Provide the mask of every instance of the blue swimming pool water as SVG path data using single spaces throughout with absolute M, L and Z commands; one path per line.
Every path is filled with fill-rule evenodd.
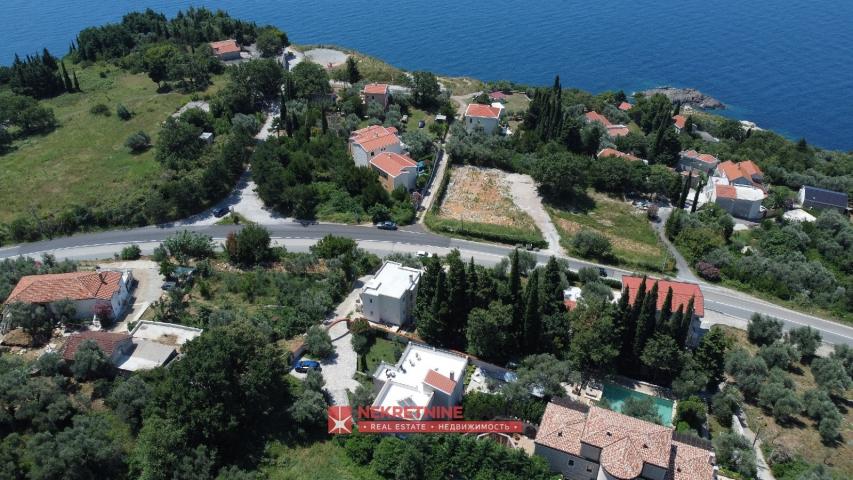
M 605 383 L 604 385 L 602 401 L 607 402 L 613 410 L 620 412 L 625 401 L 630 397 L 634 397 L 638 398 L 649 397 L 653 399 L 658 413 L 664 425 L 669 426 L 672 424 L 673 414 L 673 402 L 663 398 L 647 395 L 643 393 L 634 391 L 611 383 Z

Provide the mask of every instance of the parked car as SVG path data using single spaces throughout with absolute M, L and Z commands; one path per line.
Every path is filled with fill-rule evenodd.
M 295 366 L 295 370 L 300 373 L 305 373 L 310 370 L 314 370 L 321 371 L 321 366 L 319 362 L 311 360 L 300 360 Z
M 167 291 L 171 290 L 177 286 L 176 282 L 172 281 L 167 281 L 162 284 L 161 289 Z
M 424 120 L 420 120 L 418 123 L 418 128 L 424 128 L 425 126 L 425 122 Z
M 377 228 L 384 230 L 397 230 L 397 227 L 398 228 L 396 223 L 391 221 L 386 221 L 378 224 L 377 223 Z
M 607 272 L 604 268 L 600 267 L 599 268 L 599 273 L 601 277 L 606 277 L 608 276 Z
M 218 218 L 223 217 L 230 213 L 230 209 L 227 207 L 220 207 L 222 208 L 218 208 L 213 211 L 214 216 Z

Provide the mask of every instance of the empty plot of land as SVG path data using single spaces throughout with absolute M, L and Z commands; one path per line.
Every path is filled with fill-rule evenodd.
M 488 224 L 514 228 L 536 230 L 535 225 L 531 217 L 520 209 L 513 201 L 506 172 L 495 169 L 486 169 L 468 166 L 453 169 L 445 198 L 440 211 L 440 216 L 448 219 Z

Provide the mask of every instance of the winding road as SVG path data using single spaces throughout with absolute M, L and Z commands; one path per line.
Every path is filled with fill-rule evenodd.
M 266 225 L 275 243 L 294 251 L 305 251 L 318 240 L 329 233 L 357 240 L 361 248 L 380 255 L 426 251 L 443 255 L 455 248 L 459 249 L 464 258 L 473 257 L 476 262 L 485 265 L 494 265 L 511 252 L 513 247 L 450 238 L 427 232 L 418 224 L 395 231 L 378 230 L 374 227 L 320 223 L 306 224 L 293 222 Z M 0 259 L 26 255 L 37 257 L 44 253 L 50 253 L 61 259 L 101 259 L 111 257 L 125 245 L 138 244 L 147 255 L 164 239 L 179 230 L 189 230 L 208 235 L 221 244 L 229 232 L 242 227 L 230 225 L 175 226 L 171 225 L 83 234 L 0 248 Z M 748 319 L 755 311 L 776 317 L 784 321 L 786 329 L 807 325 L 820 331 L 824 341 L 829 344 L 843 343 L 853 345 L 853 327 L 848 326 L 782 307 L 746 294 L 702 282 L 702 288 L 705 299 L 706 319 L 713 323 L 722 323 L 744 328 Z M 563 256 L 573 270 L 587 266 L 603 267 L 613 279 L 633 272 Z M 548 255 L 537 252 L 539 263 L 547 261 Z

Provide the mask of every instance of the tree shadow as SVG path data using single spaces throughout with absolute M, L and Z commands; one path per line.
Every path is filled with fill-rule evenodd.
M 550 195 L 543 196 L 545 202 L 558 209 L 573 213 L 586 214 L 593 210 L 597 205 L 594 199 L 585 193 L 579 195 L 575 195 L 569 198 L 557 197 Z

